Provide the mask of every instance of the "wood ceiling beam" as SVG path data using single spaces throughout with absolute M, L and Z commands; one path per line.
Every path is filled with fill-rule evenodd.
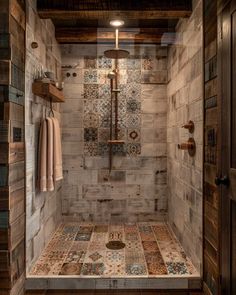
M 40 18 L 47 18 L 65 20 L 78 19 L 83 20 L 102 20 L 100 21 L 109 20 L 115 18 L 119 18 L 124 20 L 128 19 L 133 20 L 160 19 L 172 19 L 185 18 L 190 16 L 192 12 L 191 10 L 142 10 L 144 11 L 138 10 L 101 10 L 97 11 L 93 10 L 82 10 L 78 11 L 43 9 L 39 9 L 38 11 Z
M 114 31 L 103 29 L 79 28 L 56 28 L 56 38 L 59 43 L 77 43 L 84 44 L 88 43 L 92 44 L 99 43 L 115 43 L 115 35 Z M 119 34 L 119 40 L 121 43 L 140 44 L 144 43 L 147 44 L 172 44 L 175 40 L 175 32 L 167 28 L 166 29 L 160 28 L 144 28 L 139 30 L 139 29 L 122 30 Z

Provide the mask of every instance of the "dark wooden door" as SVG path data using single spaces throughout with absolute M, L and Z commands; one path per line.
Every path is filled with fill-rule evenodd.
M 221 221 L 221 272 L 222 278 L 221 282 L 222 286 L 222 294 L 236 294 L 236 1 L 234 0 L 229 3 L 223 11 L 222 18 L 222 23 L 221 36 L 222 40 L 221 61 L 221 84 L 222 94 L 221 117 L 221 165 L 221 170 L 222 174 L 216 179 L 216 183 L 220 186 L 221 192 L 221 206 L 222 210 Z

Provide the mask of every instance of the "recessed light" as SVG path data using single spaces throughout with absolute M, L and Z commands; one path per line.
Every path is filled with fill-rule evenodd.
M 115 27 L 119 27 L 123 25 L 124 25 L 124 21 L 122 20 L 111 20 L 110 22 L 110 26 L 111 25 Z

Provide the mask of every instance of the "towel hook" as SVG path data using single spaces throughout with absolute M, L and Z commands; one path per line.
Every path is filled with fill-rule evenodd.
M 51 113 L 54 118 L 54 113 L 52 103 L 52 98 L 50 98 L 50 106 L 49 117 Z

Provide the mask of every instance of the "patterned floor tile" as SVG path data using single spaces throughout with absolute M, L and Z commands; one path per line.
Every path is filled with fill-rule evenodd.
M 79 224 L 73 223 L 60 226 L 36 263 L 32 268 L 30 274 L 44 276 L 70 275 L 87 276 L 114 276 L 121 277 L 125 276 L 132 277 L 163 275 L 164 276 L 171 275 L 198 275 L 193 265 L 172 233 L 168 230 L 168 226 L 163 223 L 116 224 L 103 224 L 83 223 Z M 126 246 L 121 250 L 111 250 L 106 247 L 106 243 L 110 240 L 121 240 Z
M 143 264 L 133 263 L 131 264 L 126 264 L 126 273 L 129 277 L 130 275 L 134 276 L 138 276 L 145 275 L 147 274 L 146 266 Z
M 65 259 L 65 263 L 76 263 L 83 262 L 83 261 L 85 257 L 86 252 L 84 251 L 69 251 Z
M 59 274 L 62 275 L 80 275 L 82 266 L 84 264 L 80 263 L 64 263 L 62 266 L 62 267 Z
M 82 269 L 81 274 L 84 275 L 103 275 L 104 271 L 105 271 L 105 267 L 103 263 L 84 263 Z
M 167 262 L 166 264 L 167 266 L 168 274 L 179 275 L 183 275 L 188 274 L 188 271 L 186 266 L 185 263 L 181 262 Z

